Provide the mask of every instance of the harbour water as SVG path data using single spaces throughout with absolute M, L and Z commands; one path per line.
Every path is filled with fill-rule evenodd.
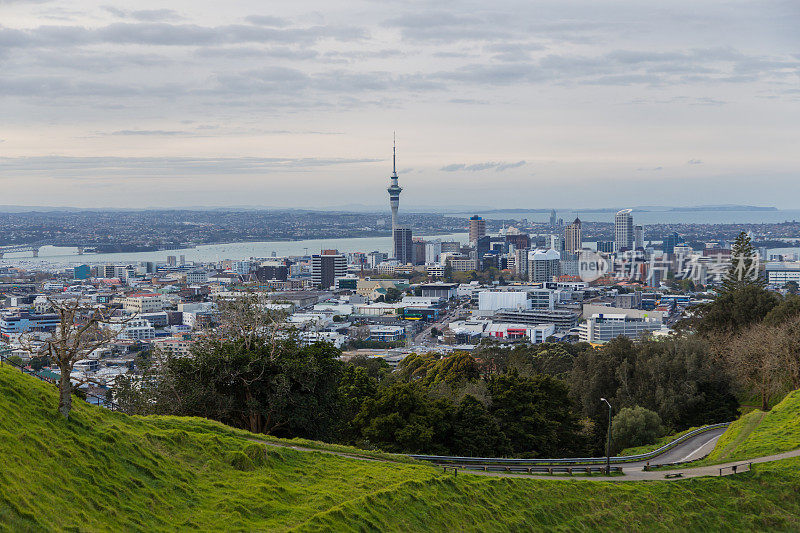
M 30 252 L 8 254 L 1 260 L 0 264 L 26 267 L 47 265 L 54 266 L 67 266 L 85 263 L 90 264 L 116 263 L 131 264 L 150 261 L 157 262 L 164 262 L 168 256 L 185 256 L 186 261 L 201 262 L 214 262 L 228 259 L 269 258 L 274 252 L 277 257 L 296 256 L 318 253 L 324 249 L 336 249 L 340 252 L 366 252 L 377 251 L 389 253 L 392 247 L 392 238 L 387 236 L 381 237 L 339 239 L 320 239 L 289 241 L 254 242 L 204 245 L 192 248 L 146 252 L 91 254 L 79 255 L 77 248 L 70 248 L 47 246 L 40 248 L 39 258 L 32 258 Z M 458 241 L 464 243 L 468 240 L 467 232 L 441 235 L 429 236 L 425 239 L 438 239 L 444 241 Z
M 687 209 L 685 210 L 634 210 L 632 214 L 636 224 L 646 225 L 653 224 L 737 224 L 780 223 L 800 220 L 800 210 L 737 210 L 711 209 L 705 210 Z M 529 221 L 545 223 L 549 221 L 550 212 L 487 211 L 485 212 L 477 211 L 473 213 L 466 213 L 455 215 L 465 218 L 476 214 L 488 220 L 509 219 L 518 220 L 525 219 Z M 557 216 L 567 222 L 571 222 L 577 215 L 582 221 L 614 223 L 614 211 L 570 210 L 557 210 Z

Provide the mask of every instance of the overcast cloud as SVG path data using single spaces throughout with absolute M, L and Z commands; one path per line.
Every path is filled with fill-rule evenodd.
M 397 131 L 399 164 L 414 171 L 402 176 L 401 210 L 438 203 L 523 207 L 743 203 L 792 207 L 800 191 L 800 162 L 797 158 L 800 114 L 800 5 L 794 1 L 680 1 L 665 3 L 631 1 L 400 1 L 389 4 L 365 1 L 269 3 L 248 0 L 226 3 L 186 0 L 121 2 L 0 0 L 0 182 L 4 183 L 4 203 L 92 206 L 228 204 L 301 205 L 386 204 L 385 189 L 391 166 L 391 132 Z

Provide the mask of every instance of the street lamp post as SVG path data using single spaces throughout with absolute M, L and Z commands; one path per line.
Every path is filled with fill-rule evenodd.
M 610 445 L 611 441 L 612 419 L 612 409 L 610 404 L 605 398 L 601 398 L 601 401 L 605 403 L 608 407 L 608 429 L 607 433 L 606 454 L 607 458 L 606 467 L 606 475 L 610 475 Z

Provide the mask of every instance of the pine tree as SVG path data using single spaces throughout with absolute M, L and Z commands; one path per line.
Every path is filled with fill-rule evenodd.
M 724 277 L 722 283 L 722 292 L 732 292 L 750 286 L 764 287 L 766 284 L 763 278 L 760 274 L 760 264 L 758 254 L 753 248 L 751 239 L 743 230 L 736 239 L 732 247 L 731 254 L 730 266 L 727 273 Z

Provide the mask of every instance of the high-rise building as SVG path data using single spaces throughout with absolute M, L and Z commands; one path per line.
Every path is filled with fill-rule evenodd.
M 424 265 L 426 262 L 426 245 L 425 241 L 421 238 L 413 238 L 413 261 L 414 265 Z
M 376 268 L 378 264 L 388 259 L 388 254 L 378 251 L 374 251 L 367 254 L 367 265 L 372 269 Z
M 598 252 L 611 253 L 614 251 L 615 241 L 597 241 L 596 246 Z
M 317 255 L 312 255 L 312 283 L 318 287 L 324 289 L 328 289 L 334 286 L 336 277 L 344 277 L 347 273 L 347 261 L 345 255 L 339 254 L 337 250 L 323 250 L 321 254 Z
M 469 236 L 470 244 L 473 245 L 480 238 L 486 235 L 486 221 L 476 214 L 469 219 Z
M 556 227 L 557 225 L 557 215 L 555 210 L 553 209 L 551 212 L 549 222 L 551 227 Z
M 518 233 L 514 234 L 506 234 L 505 239 L 508 247 L 513 246 L 514 249 L 526 249 L 530 248 L 531 244 L 531 240 L 529 235 L 524 233 Z
M 634 233 L 632 211 L 631 209 L 624 209 L 617 212 L 615 216 L 615 251 L 629 250 L 633 248 L 634 242 Z
M 551 249 L 549 250 L 542 250 L 530 251 L 528 257 L 529 260 L 528 271 L 529 280 L 535 282 L 548 282 L 553 281 L 553 278 L 560 275 L 560 261 L 561 257 L 558 251 Z
M 413 246 L 412 231 L 410 227 L 396 227 L 393 232 L 395 258 L 403 265 L 415 262 L 414 261 L 413 252 Z
M 673 255 L 675 246 L 683 242 L 683 238 L 676 233 L 671 233 L 673 234 L 667 235 L 663 242 L 662 249 L 663 253 L 666 254 Z
M 460 253 L 461 249 L 461 243 L 457 241 L 443 241 L 441 244 L 441 253 L 447 253 L 456 254 Z
M 644 241 L 643 226 L 637 224 L 634 228 L 634 249 L 644 249 Z
M 437 240 L 431 241 L 426 241 L 425 246 L 425 256 L 424 258 L 426 263 L 437 263 L 440 261 L 440 257 L 442 253 L 442 245 L 441 241 Z
M 87 279 L 91 277 L 91 270 L 89 266 L 84 264 L 79 266 L 74 267 L 73 272 L 73 279 L 78 280 L 83 280 Z
M 550 248 L 560 252 L 565 250 L 565 241 L 563 236 L 558 234 L 553 234 L 555 235 L 550 235 L 550 239 L 549 246 Z
M 567 226 L 565 230 L 565 250 L 571 254 L 578 253 L 582 248 L 582 238 L 581 221 L 577 216 L 573 223 Z

